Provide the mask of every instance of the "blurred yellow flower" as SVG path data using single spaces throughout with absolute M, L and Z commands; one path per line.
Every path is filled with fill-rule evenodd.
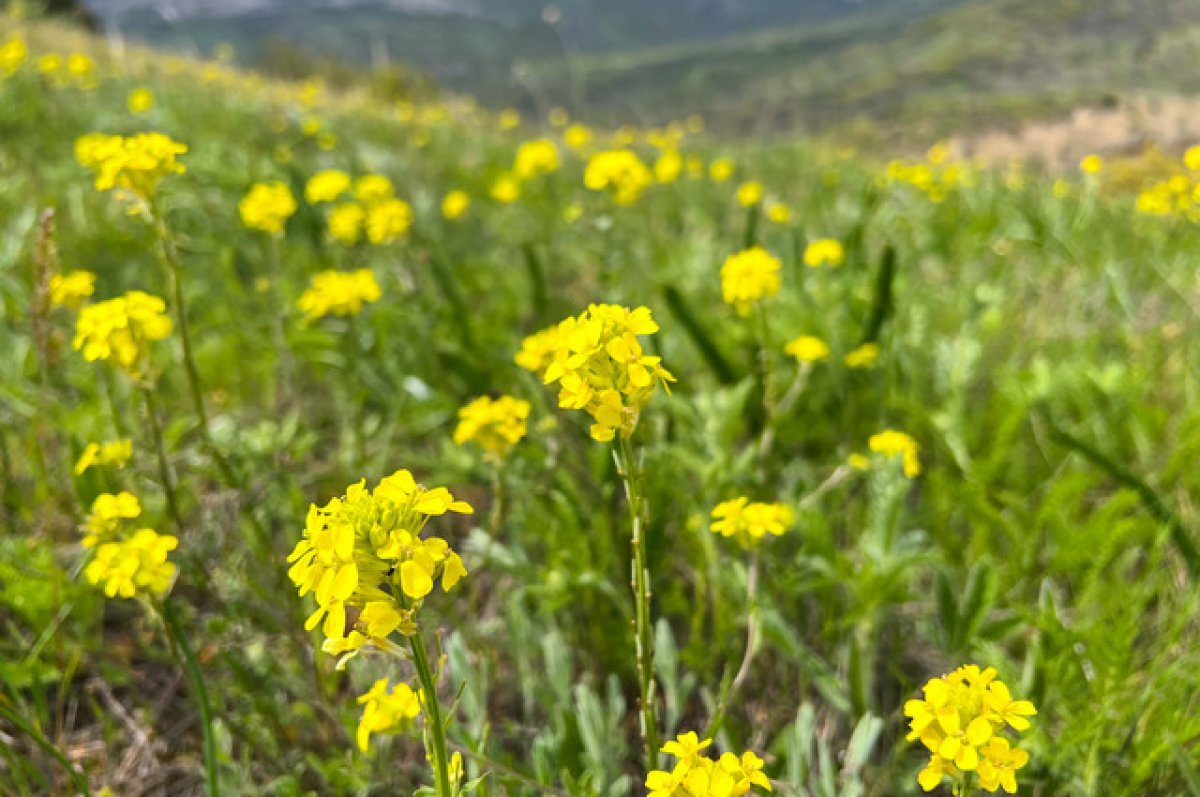
M 364 304 L 377 302 L 381 296 L 381 289 L 371 269 L 360 269 L 352 272 L 329 270 L 314 275 L 307 290 L 302 294 L 297 303 L 298 308 L 311 320 L 330 315 L 346 317 L 356 315 L 362 310 Z
M 553 360 L 560 345 L 559 325 L 554 325 L 524 338 L 521 348 L 515 357 L 515 361 L 517 365 L 542 377 Z
M 780 276 L 781 262 L 761 246 L 756 246 L 728 256 L 721 268 L 722 294 L 725 302 L 733 306 L 739 315 L 746 317 L 760 299 L 772 297 L 778 293 L 781 283 Z
M 406 683 L 401 682 L 389 689 L 388 679 L 384 678 L 376 681 L 368 692 L 358 697 L 357 702 L 364 707 L 356 732 L 356 742 L 359 749 L 364 753 L 368 752 L 370 736 L 375 733 L 391 733 L 407 728 L 410 723 L 418 717 L 421 711 L 421 706 L 418 694 Z
M 782 202 L 772 201 L 766 205 L 766 217 L 773 223 L 782 225 L 789 223 L 792 217 L 792 212 L 790 207 Z
M 758 205 L 761 202 L 764 195 L 764 190 L 762 184 L 756 181 L 748 181 L 741 184 L 738 188 L 736 194 L 737 203 L 742 207 L 747 208 Z
M 78 316 L 73 344 L 74 350 L 81 350 L 85 360 L 90 361 L 114 359 L 119 367 L 134 376 L 142 376 L 152 342 L 166 338 L 172 330 L 172 321 L 166 314 L 166 306 L 162 299 L 140 291 L 130 291 L 122 296 L 83 307 Z
M 575 150 L 579 150 L 583 149 L 589 145 L 593 137 L 590 129 L 584 125 L 576 123 L 569 126 L 564 132 L 564 141 L 568 148 Z
M 127 99 L 127 106 L 130 112 L 134 114 L 141 114 L 150 110 L 153 106 L 155 101 L 153 93 L 149 89 L 144 87 L 140 87 L 130 92 Z
M 803 259 L 806 265 L 814 268 L 827 265 L 833 267 L 842 265 L 844 258 L 844 248 L 841 242 L 835 239 L 824 238 L 811 241 L 806 247 Z
M 282 182 L 277 181 L 269 183 L 254 183 L 239 204 L 239 214 L 244 225 L 251 229 L 255 229 L 275 235 L 283 234 L 286 221 L 297 211 L 297 204 L 289 186 Z
M 636 201 L 641 194 L 653 182 L 651 172 L 633 151 L 626 149 L 619 149 L 599 152 L 590 157 L 584 173 L 584 186 L 593 191 L 608 191 L 618 205 L 629 205 Z
M 386 176 L 378 174 L 366 174 L 356 179 L 354 183 L 354 194 L 357 199 L 368 204 L 389 199 L 394 196 L 394 188 L 391 182 Z
M 112 465 L 122 468 L 132 456 L 132 439 L 124 438 L 113 441 L 102 443 L 89 442 L 74 465 L 74 471 L 77 476 L 82 474 L 92 467 Z
M 485 396 L 474 400 L 458 410 L 459 420 L 453 435 L 454 443 L 459 446 L 472 441 L 494 457 L 504 457 L 527 433 L 527 420 L 531 411 L 530 402 L 508 396 L 501 396 L 495 399 Z
M 377 245 L 389 244 L 405 234 L 411 226 L 413 215 L 410 205 L 402 199 L 390 198 L 368 205 L 366 216 L 367 237 L 370 243 Z
M 820 338 L 809 335 L 801 335 L 785 345 L 785 352 L 794 357 L 801 363 L 814 363 L 828 358 L 830 351 L 829 346 Z
M 728 181 L 732 176 L 734 172 L 734 165 L 731 160 L 725 158 L 721 158 L 713 161 L 710 165 L 709 170 L 710 179 L 717 183 L 722 183 Z
M 868 446 L 871 451 L 889 458 L 897 456 L 902 457 L 903 463 L 903 472 L 907 478 L 914 478 L 920 474 L 921 468 L 919 457 L 919 445 L 912 437 L 902 432 L 889 429 L 871 436 L 868 441 Z
M 72 309 L 77 309 L 93 294 L 96 277 L 94 273 L 84 270 L 75 270 L 65 274 L 55 274 L 51 276 L 48 285 L 50 305 L 54 307 L 66 307 Z
M 503 174 L 494 181 L 490 189 L 490 195 L 496 201 L 502 204 L 511 204 L 516 202 L 520 198 L 521 192 L 520 183 L 512 176 L 508 174 Z
M 879 354 L 880 350 L 878 344 L 871 342 L 866 342 L 857 347 L 846 354 L 843 359 L 846 366 L 854 369 L 867 368 L 874 364 Z
M 89 583 L 102 585 L 107 597 L 132 598 L 140 594 L 160 597 L 168 591 L 175 576 L 176 566 L 168 560 L 168 554 L 178 546 L 178 539 L 170 535 L 161 535 L 152 529 L 142 528 L 125 540 L 100 544 L 83 572 Z
M 665 149 L 656 160 L 653 167 L 655 178 L 660 184 L 670 184 L 677 180 L 683 168 L 683 159 L 679 152 L 673 149 Z
M 441 206 L 441 211 L 444 218 L 448 220 L 455 220 L 460 218 L 468 211 L 470 204 L 470 197 L 465 191 L 459 190 L 451 190 L 444 196 Z
M 501 111 L 497 119 L 500 130 L 505 131 L 511 130 L 521 125 L 521 115 L 514 109 L 509 108 Z
M 28 56 L 28 49 L 25 39 L 19 35 L 14 34 L 0 45 L 0 72 L 7 76 L 14 74 L 24 63 Z
M 747 497 L 743 496 L 718 504 L 712 511 L 711 531 L 725 537 L 734 537 L 743 548 L 753 548 L 765 535 L 781 536 L 794 524 L 794 514 L 791 508 L 785 504 L 779 503 L 770 504 L 758 502 L 750 502 Z
M 558 169 L 560 164 L 558 150 L 554 142 L 548 139 L 538 139 L 522 143 L 516 153 L 512 170 L 517 179 L 524 181 L 529 180 L 537 176 L 554 172 Z
M 333 202 L 342 196 L 351 187 L 351 178 L 346 172 L 339 170 L 325 170 L 313 175 L 307 182 L 305 188 L 305 201 L 311 205 Z
M 74 143 L 77 162 L 93 171 L 95 189 L 101 191 L 117 190 L 127 192 L 144 201 L 152 198 L 161 179 L 167 175 L 183 173 L 185 166 L 177 162 L 176 157 L 188 151 L 188 147 L 160 133 L 144 133 L 126 137 L 92 133 L 81 137 Z
M 344 245 L 353 246 L 360 240 L 366 220 L 366 211 L 363 206 L 355 202 L 344 202 L 334 206 L 328 216 L 328 227 L 331 237 Z
M 1200 171 L 1200 145 L 1189 147 L 1184 154 L 1184 162 L 1186 167 L 1192 171 Z
M 1104 167 L 1104 161 L 1099 155 L 1091 154 L 1084 157 L 1080 162 L 1080 170 L 1086 174 L 1093 175 L 1100 173 Z

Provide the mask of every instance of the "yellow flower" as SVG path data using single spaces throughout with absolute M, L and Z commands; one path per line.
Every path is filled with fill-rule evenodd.
M 405 728 L 419 716 L 421 709 L 418 694 L 406 683 L 402 682 L 389 689 L 388 680 L 384 678 L 376 681 L 368 692 L 358 697 L 357 702 L 364 707 L 356 732 L 357 747 L 364 753 L 368 752 L 370 736 L 374 733 L 392 733 Z
M 738 188 L 736 194 L 736 199 L 739 205 L 745 208 L 756 206 L 761 202 L 764 195 L 764 190 L 762 184 L 756 181 L 749 181 L 741 184 Z
M 85 534 L 81 544 L 86 548 L 93 548 L 99 543 L 111 541 L 120 529 L 123 521 L 137 518 L 141 515 L 142 509 L 139 501 L 131 492 L 123 491 L 117 494 L 103 493 L 95 498 L 83 527 Z
M 285 183 L 279 181 L 268 183 L 255 183 L 239 203 L 239 212 L 242 222 L 246 227 L 259 230 L 276 235 L 283 233 L 286 221 L 296 212 L 297 204 L 289 187 Z
M 62 69 L 63 63 L 62 57 L 55 53 L 47 53 L 40 56 L 37 60 L 37 68 L 40 73 L 47 76 L 54 76 Z
M 188 151 L 188 147 L 160 133 L 143 133 L 128 137 L 92 133 L 81 137 L 75 144 L 76 160 L 94 172 L 94 187 L 100 191 L 117 190 L 127 192 L 144 201 L 149 200 L 155 193 L 162 178 L 168 175 L 183 173 L 185 168 L 175 157 Z
M 750 501 L 747 497 L 743 496 L 718 504 L 712 511 L 713 521 L 709 530 L 722 536 L 735 538 L 744 549 L 752 548 L 767 535 L 780 536 L 786 532 L 794 522 L 794 514 L 790 507 L 781 503 L 770 504 Z
M 992 793 L 1000 788 L 1011 794 L 1016 792 L 1015 772 L 1028 763 L 1028 753 L 1011 746 L 1009 740 L 1000 735 L 1007 724 L 1018 730 L 1028 730 L 1029 724 L 1025 717 L 1037 714 L 1034 706 L 1027 701 L 1012 701 L 1007 686 L 997 679 L 994 668 L 982 669 L 975 665 L 966 665 L 940 678 L 930 679 L 923 688 L 923 699 L 906 701 L 903 712 L 909 720 L 908 742 L 920 741 L 930 753 L 928 765 L 918 776 L 918 783 L 924 791 L 933 791 L 948 777 L 955 783 L 955 792 L 972 771 L 977 773 L 979 786 Z M 1017 719 L 1022 728 L 1012 724 L 1006 716 Z
M 721 269 L 723 301 L 734 306 L 738 314 L 744 316 L 749 314 L 757 301 L 777 295 L 781 284 L 780 276 L 781 262 L 759 245 L 728 256 Z
M 555 325 L 527 337 L 523 340 L 521 349 L 515 357 L 515 362 L 521 367 L 542 377 L 554 358 L 560 344 L 559 326 Z
M 305 188 L 305 201 L 310 205 L 333 202 L 343 195 L 350 188 L 351 182 L 350 176 L 346 172 L 339 170 L 325 170 L 313 175 L 307 182 Z
M 704 749 L 711 744 L 711 740 L 700 741 L 695 732 L 688 732 L 663 746 L 662 751 L 680 759 L 670 770 L 651 770 L 644 781 L 649 797 L 743 797 L 755 787 L 772 792 L 771 782 L 763 771 L 764 760 L 751 751 L 745 751 L 739 756 L 731 752 L 724 753 L 716 762 L 703 753 Z
M 584 186 L 593 191 L 608 191 L 618 205 L 629 205 L 636 201 L 653 180 L 651 172 L 633 151 L 626 149 L 619 149 L 599 152 L 590 157 L 584 173 Z
M 89 443 L 84 449 L 74 467 L 74 471 L 77 476 L 81 475 L 93 466 L 99 466 L 114 465 L 118 467 L 124 467 L 132 455 L 132 439 L 124 438 L 113 441 L 102 443 Z
M 140 376 L 148 356 L 151 343 L 166 338 L 172 330 L 172 320 L 165 314 L 166 306 L 162 299 L 139 291 L 131 291 L 122 296 L 83 307 L 77 320 L 73 348 L 82 352 L 84 359 L 90 361 L 114 359 L 118 365 L 132 375 Z
M 366 211 L 362 205 L 354 202 L 346 202 L 335 205 L 330 212 L 328 220 L 328 227 L 331 237 L 344 245 L 353 246 L 360 240 L 366 220 Z
M 919 457 L 919 446 L 913 438 L 905 433 L 889 429 L 871 436 L 868 441 L 868 446 L 871 451 L 882 455 L 887 458 L 898 456 L 902 457 L 904 475 L 909 478 L 914 478 L 920 474 L 921 468 Z
M 1200 144 L 1189 148 L 1184 155 L 1184 163 L 1187 168 L 1192 171 L 1200 171 Z
M 168 560 L 168 554 L 178 546 L 177 538 L 170 535 L 161 535 L 151 529 L 139 529 L 127 540 L 100 544 L 83 572 L 89 583 L 102 585 L 107 597 L 132 598 L 140 594 L 160 597 L 168 591 L 176 573 L 176 566 Z
M 585 410 L 592 418 L 591 437 L 600 442 L 610 442 L 618 432 L 625 438 L 631 436 L 636 427 L 641 409 L 653 394 L 656 385 L 676 381 L 662 366 L 660 357 L 645 354 L 638 336 L 652 334 L 659 329 L 647 307 L 640 307 L 634 310 L 619 306 L 593 304 L 579 316 L 566 319 L 558 325 L 553 355 L 542 376 L 544 384 L 559 383 L 558 405 L 563 408 Z
M 462 445 L 467 442 L 473 442 L 495 457 L 504 457 L 527 433 L 527 420 L 531 411 L 530 402 L 503 395 L 496 399 L 484 396 L 476 399 L 460 409 L 458 413 L 459 420 L 453 438 L 456 445 Z
M 406 234 L 412 223 L 413 215 L 410 205 L 402 199 L 389 198 L 368 206 L 366 213 L 366 227 L 368 240 L 374 245 L 386 245 Z
M 304 534 L 286 560 L 293 564 L 287 573 L 301 596 L 313 592 L 318 606 L 305 623 L 308 630 L 321 626 L 327 639 L 323 649 L 334 654 L 344 654 L 340 666 L 366 644 L 382 647 L 393 629 L 410 634 L 416 631 L 415 616 L 423 598 L 432 591 L 434 580 L 440 577 L 443 590 L 450 591 L 467 573 L 462 561 L 443 538 L 420 536 L 430 518 L 452 512 L 470 514 L 474 510 L 443 487 L 429 489 L 416 483 L 410 472 L 402 469 L 381 480 L 374 490 L 368 490 L 364 479 L 321 508 L 315 505 L 309 507 Z M 347 611 L 350 607 L 361 610 L 347 635 Z
M 514 161 L 513 172 L 517 179 L 524 181 L 545 174 L 551 173 L 557 170 L 560 164 L 558 150 L 553 141 L 546 139 L 539 139 L 522 143 L 518 149 Z
M 770 201 L 766 207 L 766 217 L 773 223 L 782 225 L 790 222 L 792 215 L 791 208 L 786 204 L 774 201 Z
M 583 216 L 583 206 L 578 202 L 571 202 L 564 206 L 562 213 L 562 221 L 567 224 L 572 224 Z
M 655 178 L 660 184 L 669 184 L 676 181 L 683 168 L 683 160 L 678 151 L 673 149 L 667 149 L 662 152 L 656 160 L 653 167 Z
M 517 201 L 520 197 L 520 183 L 512 176 L 507 174 L 503 174 L 495 180 L 490 189 L 490 195 L 494 200 L 503 204 L 511 204 Z
M 702 751 L 712 744 L 712 739 L 705 739 L 701 740 L 695 732 L 690 731 L 678 735 L 676 739 L 665 743 L 661 748 L 661 752 L 679 758 L 681 763 L 689 767 L 694 766 L 702 756 Z
M 328 270 L 314 275 L 307 290 L 302 294 L 297 303 L 298 308 L 311 320 L 330 315 L 346 317 L 356 315 L 362 310 L 364 304 L 377 302 L 381 296 L 381 289 L 371 269 L 361 269 L 350 272 Z
M 1086 174 L 1093 175 L 1098 174 L 1104 169 L 1104 161 L 1099 155 L 1091 154 L 1084 157 L 1080 162 L 1080 170 Z
M 130 112 L 134 114 L 141 114 L 147 112 L 153 107 L 155 99 L 153 94 L 148 88 L 140 87 L 130 92 L 127 99 L 127 106 Z
M 76 270 L 63 275 L 55 274 L 51 276 L 48 286 L 50 303 L 54 307 L 66 307 L 72 309 L 77 309 L 93 294 L 96 277 L 94 273 L 83 270 Z
M 515 109 L 509 108 L 502 110 L 497 119 L 500 130 L 504 131 L 511 130 L 521 125 L 521 116 Z
M 456 220 L 463 216 L 469 208 L 470 204 L 470 197 L 465 191 L 459 190 L 452 190 L 446 194 L 442 202 L 441 211 L 444 218 L 448 220 Z
M 846 366 L 853 369 L 858 369 L 867 368 L 874 364 L 879 354 L 880 349 L 877 343 L 867 341 L 844 355 L 843 360 Z
M 807 266 L 815 268 L 827 265 L 833 267 L 841 266 L 844 260 L 844 248 L 841 242 L 835 239 L 824 238 L 811 241 L 807 246 L 804 255 L 804 261 Z
M 391 182 L 386 176 L 377 174 L 369 174 L 359 177 L 354 183 L 354 193 L 356 198 L 362 202 L 369 204 L 389 199 L 394 196 L 394 188 Z
M 588 146 L 592 139 L 592 131 L 587 127 L 579 123 L 573 124 L 566 128 L 563 135 L 564 141 L 568 148 L 578 151 L 583 149 Z
M 830 349 L 824 341 L 817 337 L 809 335 L 802 335 L 789 342 L 785 347 L 785 352 L 793 356 L 801 363 L 812 363 L 826 359 L 830 353 Z
M 25 40 L 19 35 L 13 35 L 0 46 L 0 72 L 7 76 L 15 73 L 23 64 L 28 56 L 28 49 Z
M 713 182 L 720 183 L 726 182 L 732 177 L 734 170 L 734 166 L 731 160 L 724 158 L 719 158 L 711 163 L 709 169 L 709 175 Z

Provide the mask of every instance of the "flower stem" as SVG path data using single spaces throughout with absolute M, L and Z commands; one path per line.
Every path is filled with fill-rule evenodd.
M 452 791 L 449 775 L 445 728 L 437 695 L 437 683 L 430 666 L 428 652 L 419 631 L 408 637 L 422 694 L 422 703 L 427 713 L 426 728 L 431 741 L 437 790 L 439 797 L 452 797 Z
M 655 707 L 654 642 L 650 603 L 651 591 L 646 540 L 646 528 L 648 524 L 648 507 L 644 492 L 644 475 L 636 463 L 631 442 L 624 435 L 618 435 L 614 451 L 619 473 L 624 483 L 630 512 L 633 554 L 631 583 L 635 600 L 635 640 L 640 692 L 640 728 L 645 747 L 646 769 L 656 769 L 658 764 L 659 739 Z
M 180 510 L 174 480 L 171 474 L 166 452 L 164 438 L 155 399 L 153 386 L 144 384 L 141 388 L 144 399 L 146 411 L 155 446 L 162 489 L 165 495 L 169 510 L 178 532 L 182 536 L 184 532 L 184 524 Z
M 219 797 L 218 767 L 216 741 L 213 726 L 213 715 L 206 686 L 195 655 L 182 629 L 170 599 L 164 599 L 161 604 L 161 609 L 172 651 L 178 658 L 191 687 L 200 714 L 207 793 L 209 797 Z

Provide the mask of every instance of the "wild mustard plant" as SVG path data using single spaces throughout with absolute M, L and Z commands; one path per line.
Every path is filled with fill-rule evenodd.
M 469 442 L 479 446 L 493 459 L 503 459 L 526 434 L 531 405 L 528 401 L 507 396 L 495 398 L 485 396 L 473 400 L 458 411 L 459 420 L 452 437 L 456 445 L 463 445 Z
M 584 185 L 588 190 L 600 192 L 608 192 L 616 204 L 624 206 L 633 204 L 653 182 L 653 174 L 633 150 L 618 149 L 598 152 L 589 159 L 584 172 Z
M 52 274 L 48 284 L 51 307 L 65 307 L 71 309 L 77 309 L 93 295 L 96 277 L 94 273 L 83 270 L 77 270 L 64 274 Z
M 115 466 L 122 469 L 129 461 L 133 454 L 133 447 L 132 440 L 127 437 L 102 443 L 92 442 L 87 444 L 74 465 L 74 472 L 77 477 L 93 467 Z
M 471 514 L 472 506 L 457 499 L 444 487 L 430 489 L 418 484 L 408 470 L 398 470 L 368 490 L 365 479 L 346 488 L 345 494 L 322 506 L 310 505 L 303 536 L 288 556 L 288 575 L 302 596 L 313 594 L 317 606 L 304 625 L 308 631 L 320 627 L 326 638 L 321 649 L 338 657 L 338 669 L 363 651 L 374 650 L 399 655 L 402 648 L 390 638 L 397 633 L 406 640 L 420 687 L 420 704 L 425 713 L 424 734 L 440 797 L 452 797 L 445 728 L 437 693 L 440 670 L 434 671 L 421 631 L 418 614 L 439 578 L 443 591 L 450 592 L 467 573 L 461 558 L 442 537 L 421 536 L 430 519 L 450 513 Z M 359 740 L 363 748 L 370 733 L 392 729 L 412 708 L 399 685 L 388 693 L 386 683 L 377 691 L 367 693 Z
M 312 321 L 330 315 L 345 317 L 357 315 L 366 304 L 377 302 L 383 293 L 371 269 L 360 269 L 352 272 L 330 270 L 318 273 L 312 277 L 310 285 L 298 299 L 297 307 Z
M 838 239 L 821 238 L 809 242 L 805 250 L 803 258 L 805 265 L 811 268 L 819 268 L 824 266 L 837 267 L 843 264 L 845 255 L 843 245 Z
M 887 429 L 870 437 L 868 441 L 868 449 L 888 459 L 896 457 L 901 457 L 904 475 L 909 479 L 916 478 L 921 472 L 921 466 L 919 452 L 920 448 L 916 440 L 909 435 L 895 430 Z
M 754 550 L 766 536 L 781 536 L 794 524 L 794 512 L 787 504 L 752 502 L 746 497 L 742 496 L 718 504 L 712 511 L 711 531 L 727 538 L 733 538 L 744 550 Z
M 248 228 L 262 231 L 272 235 L 282 235 L 287 221 L 297 211 L 297 205 L 291 190 L 286 183 L 277 181 L 268 183 L 254 183 L 239 204 L 239 213 L 242 223 Z
M 666 743 L 660 751 L 677 759 L 671 770 L 650 770 L 645 781 L 648 797 L 741 797 L 756 788 L 769 792 L 773 791 L 771 783 L 763 771 L 764 760 L 751 751 L 746 751 L 740 756 L 728 751 L 715 760 L 704 751 L 713 744 L 710 738 L 700 739 L 696 732 L 687 732 Z
M 849 368 L 854 369 L 862 369 L 869 368 L 875 364 L 880 352 L 880 348 L 878 344 L 874 342 L 865 342 L 844 355 L 843 360 L 844 364 Z
M 1002 789 L 1011 795 L 1017 792 L 1016 773 L 1028 763 L 1029 754 L 1014 744 L 1005 731 L 1024 732 L 1032 726 L 1028 718 L 1038 713 L 1031 701 L 1013 700 L 1007 685 L 998 678 L 995 668 L 982 669 L 976 665 L 965 665 L 944 676 L 930 679 L 923 688 L 924 698 L 909 700 L 904 707 L 904 713 L 910 720 L 908 742 L 919 741 L 930 751 L 929 763 L 917 778 L 923 790 L 931 791 L 948 778 L 957 797 L 969 797 L 976 787 L 992 793 Z
M 340 170 L 326 170 L 315 174 L 306 182 L 305 191 L 305 201 L 310 205 L 315 205 L 334 202 L 349 190 L 351 186 L 351 179 L 349 174 Z
M 782 262 L 761 246 L 755 246 L 728 256 L 721 268 L 722 293 L 724 301 L 734 307 L 739 316 L 747 317 L 761 300 L 775 296 L 779 292 L 781 284 L 780 273 Z

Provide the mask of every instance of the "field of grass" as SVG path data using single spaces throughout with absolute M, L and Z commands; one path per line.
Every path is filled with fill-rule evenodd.
M 1198 453 L 1200 449 L 1197 235 L 1186 169 L 1150 203 L 1111 190 L 1105 173 L 1052 183 L 1030 173 L 980 171 L 935 148 L 920 162 L 887 164 L 803 141 L 747 145 L 702 132 L 698 119 L 655 130 L 581 131 L 562 120 L 502 119 L 462 99 L 412 108 L 138 51 L 116 52 L 58 26 L 0 17 L 0 795 L 35 795 L 645 795 L 670 797 L 915 795 L 930 790 L 978 795 L 996 783 L 1009 742 L 1029 755 L 1015 776 L 1020 795 L 1200 795 Z M 996 669 L 1032 724 L 980 675 L 939 700 L 940 678 L 967 663 Z M 660 744 L 692 731 L 713 741 L 705 755 L 756 753 L 736 760 L 659 754 Z M 741 497 L 760 503 L 724 536 L 713 508 Z M 599 326 L 593 302 L 650 310 Z M 485 417 L 467 406 L 482 396 L 514 398 Z M 187 146 L 164 150 L 162 140 L 94 138 L 152 132 Z M 938 752 L 905 737 L 911 720 Z

